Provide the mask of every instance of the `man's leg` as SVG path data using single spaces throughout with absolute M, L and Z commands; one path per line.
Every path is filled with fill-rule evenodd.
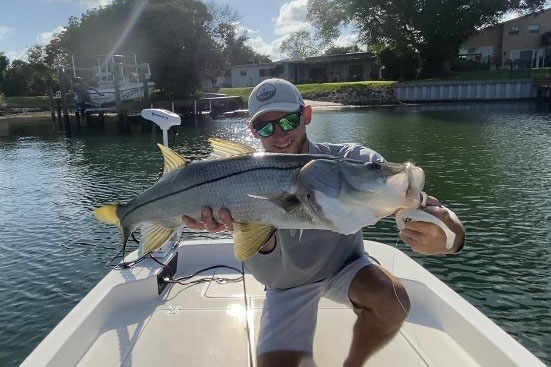
M 293 367 L 299 365 L 304 355 L 311 355 L 317 317 L 318 302 L 322 295 L 322 283 L 316 283 L 299 287 L 282 290 L 273 288 L 268 288 L 261 318 L 257 349 L 257 365 L 261 367 L 278 366 Z
M 280 367 L 285 366 L 294 367 L 298 367 L 302 359 L 304 352 L 288 351 L 274 351 L 262 354 L 257 357 L 257 363 L 258 367 Z
M 377 350 L 386 344 L 399 330 L 409 311 L 410 307 L 409 298 L 405 289 L 398 279 L 379 266 L 373 264 L 364 267 L 359 270 L 351 281 L 348 295 L 354 307 L 354 311 L 357 315 L 357 319 L 353 328 L 353 337 L 348 356 L 344 363 L 345 367 L 360 366 Z

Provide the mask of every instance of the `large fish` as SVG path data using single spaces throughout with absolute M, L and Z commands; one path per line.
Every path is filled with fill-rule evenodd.
M 243 260 L 253 256 L 271 236 L 276 228 L 295 229 L 324 229 L 348 235 L 404 208 L 419 206 L 424 182 L 424 171 L 410 163 L 366 162 L 324 155 L 254 153 L 254 149 L 244 145 L 216 139 L 211 139 L 215 155 L 223 158 L 191 162 L 168 148 L 159 144 L 165 161 L 163 176 L 156 184 L 126 204 L 120 205 L 107 205 L 96 209 L 95 213 L 100 220 L 117 226 L 121 229 L 123 242 L 140 224 L 145 251 L 154 251 L 174 235 L 178 228 L 184 225 L 182 218 L 183 214 L 199 221 L 201 210 L 204 206 L 210 206 L 216 214 L 221 207 L 229 208 L 235 221 L 234 230 L 234 253 L 238 259 Z

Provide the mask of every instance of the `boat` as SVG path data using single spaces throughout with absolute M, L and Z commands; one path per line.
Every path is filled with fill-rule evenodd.
M 232 239 L 175 241 L 154 257 L 141 257 L 139 249 L 126 256 L 124 265 L 107 274 L 46 337 L 22 363 L 24 367 L 57 366 L 241 366 L 255 366 L 255 348 L 264 297 L 264 287 L 233 257 Z M 411 300 L 411 310 L 403 326 L 394 338 L 368 361 L 368 366 L 501 366 L 543 367 L 543 363 L 498 326 L 446 285 L 398 249 L 381 243 L 365 240 L 365 249 L 378 261 L 397 276 L 406 287 Z M 355 315 L 350 309 L 323 298 L 319 308 L 313 356 L 303 361 L 302 366 L 341 366 L 348 352 Z M 167 283 L 170 277 L 184 279 L 177 283 Z
M 120 76 L 119 85 L 121 102 L 133 101 L 144 98 L 144 84 L 147 84 L 147 96 L 151 95 L 155 86 L 154 82 L 150 81 L 151 73 L 149 63 L 143 63 L 138 66 L 136 56 L 132 57 L 121 55 L 112 55 L 110 56 L 98 55 L 90 57 L 95 59 L 91 68 L 92 72 L 92 81 L 88 83 L 80 81 L 74 89 L 77 90 L 77 98 L 80 103 L 85 102 L 87 107 L 100 108 L 114 106 L 116 102 L 114 77 L 116 73 Z
M 182 231 L 178 232 L 152 254 L 144 254 L 142 244 L 101 280 L 40 343 L 20 366 L 27 367 L 56 366 L 205 366 L 252 367 L 256 365 L 255 350 L 265 293 L 264 286 L 256 280 L 234 256 L 232 239 L 180 240 Z M 397 248 L 377 242 L 364 240 L 365 249 L 376 261 L 399 278 L 407 290 L 411 304 L 410 312 L 400 330 L 390 342 L 372 356 L 368 362 L 369 366 L 413 366 L 420 367 L 439 366 L 454 367 L 499 366 L 545 367 L 542 362 L 503 330 L 441 281 Z M 319 304 L 317 325 L 314 341 L 313 356 L 302 361 L 302 366 L 331 367 L 342 365 L 350 346 L 352 329 L 356 316 L 349 308 L 323 298 Z M 168 111 L 148 109 L 141 114 L 165 130 L 180 122 Z

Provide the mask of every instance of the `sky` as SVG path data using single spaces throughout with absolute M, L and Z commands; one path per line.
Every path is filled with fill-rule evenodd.
M 47 44 L 67 23 L 69 16 L 79 17 L 89 9 L 109 4 L 112 0 L 0 0 L 0 52 L 4 52 L 10 60 L 25 58 L 25 52 L 28 47 L 38 43 Z M 210 0 L 222 5 L 229 4 L 241 16 L 239 22 L 239 30 L 247 32 L 249 38 L 248 45 L 258 52 L 269 56 L 275 61 L 283 58 L 279 50 L 279 45 L 291 33 L 300 29 L 313 30 L 312 26 L 305 21 L 307 0 Z M 349 32 L 335 41 L 336 46 L 346 46 L 354 44 L 357 38 L 354 33 Z
M 38 43 L 46 44 L 66 25 L 69 17 L 74 16 L 79 17 L 89 9 L 109 4 L 112 0 L 0 0 L 0 51 L 4 52 L 10 60 L 24 58 L 26 48 Z M 239 29 L 248 33 L 249 38 L 248 45 L 260 53 L 270 56 L 274 61 L 282 58 L 279 49 L 280 43 L 292 32 L 301 29 L 313 30 L 312 26 L 305 21 L 307 0 L 210 0 L 222 5 L 228 4 L 240 14 Z M 337 45 L 352 45 L 356 38 L 354 34 L 348 34 L 335 41 Z

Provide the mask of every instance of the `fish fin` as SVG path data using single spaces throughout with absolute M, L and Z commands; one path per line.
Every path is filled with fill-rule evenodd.
M 165 146 L 160 144 L 157 144 L 161 150 L 164 160 L 164 165 L 163 176 L 174 170 L 181 167 L 185 167 L 190 161 L 184 157 L 176 152 Z
M 234 251 L 234 255 L 238 260 L 243 261 L 248 259 L 258 252 L 259 249 L 268 241 L 275 231 L 274 227 L 256 223 L 234 223 L 233 227 Z
M 117 212 L 119 205 L 117 204 L 108 204 L 110 205 L 105 205 L 94 210 L 95 216 L 101 221 L 107 224 L 113 225 L 118 227 L 121 233 L 121 243 L 125 243 L 135 227 L 135 225 L 130 227 L 125 227 L 121 222 Z
M 120 228 L 121 226 L 119 217 L 117 213 L 118 205 L 116 204 L 108 204 L 110 205 L 105 205 L 95 209 L 94 213 L 97 219 L 107 224 L 114 225 Z
M 216 158 L 223 158 L 235 156 L 240 155 L 247 155 L 256 152 L 254 148 L 244 144 L 225 140 L 216 138 L 212 138 L 208 140 L 211 144 L 213 149 L 212 155 Z
M 143 252 L 146 253 L 154 251 L 163 245 L 167 241 L 176 233 L 176 229 L 167 228 L 157 224 L 146 223 L 142 225 L 141 229 L 142 241 Z
M 290 194 L 285 194 L 279 197 L 273 198 L 265 197 L 256 195 L 248 194 L 249 197 L 257 199 L 270 201 L 273 204 L 284 209 L 288 213 L 293 213 L 302 206 L 296 195 Z

